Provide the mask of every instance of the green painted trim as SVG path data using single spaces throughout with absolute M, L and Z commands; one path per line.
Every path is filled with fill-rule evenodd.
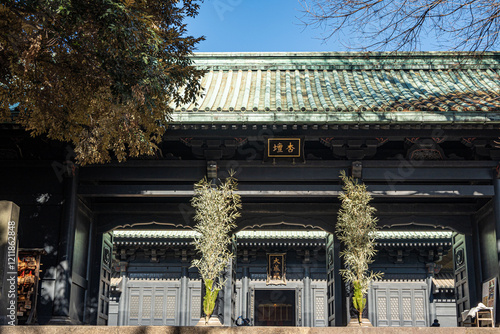
M 285 111 L 277 112 L 261 112 L 175 112 L 171 114 L 172 119 L 168 124 L 175 125 L 200 124 L 246 124 L 250 125 L 257 124 L 316 124 L 320 125 L 327 124 L 421 124 L 430 124 L 434 123 L 439 124 L 447 123 L 464 124 L 500 124 L 500 112 L 437 112 L 433 111 L 399 112 L 374 112 L 370 111 L 360 112 L 300 112 L 302 111 L 290 112 Z
M 438 69 L 471 68 L 475 69 L 500 68 L 500 52 L 486 52 L 482 53 L 466 52 L 282 52 L 258 52 L 254 53 L 195 53 L 192 58 L 196 66 L 203 68 L 209 68 L 213 70 L 244 69 L 276 70 L 327 69 L 348 70 L 357 69 L 361 70 L 386 69 L 412 69 L 416 70 L 425 69 Z

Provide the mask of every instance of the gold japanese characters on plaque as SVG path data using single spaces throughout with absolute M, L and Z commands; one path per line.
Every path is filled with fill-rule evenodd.
M 267 138 L 267 157 L 272 158 L 300 158 L 302 155 L 302 145 L 301 138 Z
M 285 264 L 286 258 L 286 253 L 274 253 L 272 254 L 267 254 L 268 259 L 267 272 L 267 277 L 266 284 L 271 285 L 279 285 L 286 284 L 286 268 Z

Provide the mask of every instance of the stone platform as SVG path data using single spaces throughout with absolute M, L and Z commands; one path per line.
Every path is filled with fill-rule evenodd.
M 0 326 L 0 334 L 81 334 L 193 334 L 214 334 L 218 333 L 227 334 L 397 334 L 401 333 L 408 334 L 477 334 L 482 333 L 491 334 L 496 333 L 500 334 L 500 328 L 447 327 L 449 328 L 422 327 L 363 328 L 343 327 L 318 327 L 314 328 L 302 327 L 185 327 L 163 326 L 123 326 L 119 327 L 105 326 L 18 326 L 14 327 L 8 326 Z

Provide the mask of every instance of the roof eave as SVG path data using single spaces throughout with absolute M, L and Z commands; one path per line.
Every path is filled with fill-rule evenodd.
M 445 123 L 462 124 L 500 124 L 500 112 L 455 112 L 449 111 L 440 113 L 434 111 L 398 112 L 372 112 L 368 111 L 362 112 L 291 112 L 287 111 L 265 112 L 175 112 L 171 114 L 172 119 L 170 124 L 174 125 L 197 124 L 359 124 L 433 124 L 441 124 Z

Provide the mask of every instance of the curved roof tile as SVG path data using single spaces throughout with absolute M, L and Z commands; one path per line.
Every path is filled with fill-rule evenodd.
M 195 64 L 207 71 L 201 82 L 204 92 L 195 102 L 182 106 L 171 106 L 174 110 L 174 123 L 176 114 L 209 112 L 223 115 L 229 113 L 253 113 L 278 112 L 292 114 L 299 118 L 305 113 L 337 114 L 342 112 L 373 113 L 416 112 L 449 116 L 466 112 L 481 115 L 500 112 L 500 53 L 487 53 L 481 58 L 459 53 L 376 53 L 372 54 L 358 53 L 261 53 L 257 54 L 198 54 L 194 56 Z M 184 122 L 190 118 L 183 117 Z

